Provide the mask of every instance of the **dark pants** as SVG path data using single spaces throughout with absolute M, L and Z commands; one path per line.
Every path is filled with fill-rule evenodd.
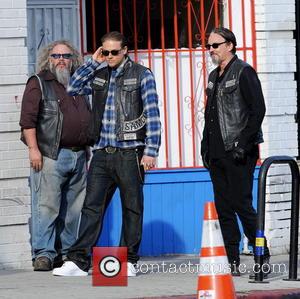
M 241 239 L 241 235 L 238 224 L 237 217 L 238 216 L 242 224 L 244 232 L 249 241 L 249 244 L 253 246 L 255 244 L 256 230 L 256 219 L 257 215 L 252 205 L 252 200 L 253 176 L 258 156 L 258 150 L 256 147 L 247 157 L 246 163 L 242 164 L 235 162 L 231 152 L 227 152 L 225 158 L 213 159 L 210 162 L 210 173 L 213 185 L 216 206 L 228 259 L 230 263 L 239 263 L 239 244 Z M 266 245 L 265 254 L 270 255 Z
M 99 150 L 95 151 L 91 162 L 87 180 L 87 194 L 83 205 L 78 239 L 70 249 L 67 256 L 68 260 L 75 262 L 82 270 L 87 271 L 90 266 L 90 256 L 91 250 L 98 238 L 101 231 L 104 214 L 113 194 L 117 187 L 120 189 L 122 209 L 122 236 L 119 245 L 128 247 L 128 261 L 134 263 L 139 259 L 138 252 L 142 234 L 143 208 L 143 188 L 144 170 L 140 165 L 140 161 L 143 153 L 143 149 L 129 149 L 127 150 L 120 150 L 113 153 L 108 153 L 103 150 Z

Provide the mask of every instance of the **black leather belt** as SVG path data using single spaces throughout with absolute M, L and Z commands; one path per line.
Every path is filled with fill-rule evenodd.
M 109 154 L 114 154 L 116 152 L 124 151 L 137 150 L 139 151 L 145 149 L 143 148 L 145 147 L 141 146 L 134 148 L 121 148 L 117 147 L 107 146 L 107 147 L 100 149 L 100 150 L 104 151 Z
M 70 150 L 74 152 L 79 152 L 77 151 L 85 150 L 85 146 L 75 146 L 73 147 L 61 147 L 61 148 Z

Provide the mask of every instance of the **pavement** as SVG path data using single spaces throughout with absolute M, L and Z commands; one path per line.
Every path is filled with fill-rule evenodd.
M 173 255 L 171 256 L 149 257 L 140 258 L 139 267 L 139 272 L 137 276 L 128 278 L 128 286 L 124 287 L 108 287 L 98 286 L 96 287 L 92 285 L 92 275 L 85 277 L 55 277 L 49 272 L 35 272 L 31 269 L 17 270 L 0 270 L 0 299 L 16 298 L 31 299 L 91 298 L 112 299 L 116 298 L 127 299 L 131 298 L 158 299 L 193 299 L 197 298 L 197 269 L 199 269 L 199 257 L 191 255 Z M 285 298 L 300 298 L 300 281 L 285 281 L 283 279 L 288 277 L 288 267 L 289 255 L 284 255 L 273 256 L 271 260 L 272 273 L 269 276 L 263 283 L 249 283 L 249 274 L 251 270 L 253 262 L 253 257 L 248 255 L 241 255 L 241 261 L 243 274 L 239 277 L 233 277 L 237 298 L 242 299 Z M 230 299 L 228 298 L 216 298 L 219 299 Z M 299 272 L 299 262 L 298 264 L 298 274 Z

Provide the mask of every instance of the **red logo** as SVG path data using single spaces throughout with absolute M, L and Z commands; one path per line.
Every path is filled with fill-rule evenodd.
M 127 286 L 128 282 L 127 273 L 127 247 L 93 247 L 93 267 L 92 280 L 93 286 Z

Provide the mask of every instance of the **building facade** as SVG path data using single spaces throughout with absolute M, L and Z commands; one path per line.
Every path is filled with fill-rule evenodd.
M 238 41 L 238 55 L 256 67 L 263 86 L 267 110 L 263 126 L 265 142 L 260 148 L 261 159 L 276 155 L 287 155 L 298 158 L 298 125 L 294 119 L 297 112 L 297 68 L 300 57 L 296 55 L 297 31 L 297 0 L 286 0 L 284 4 L 278 0 L 241 0 L 207 1 L 201 0 L 175 1 L 79 0 L 5 0 L 0 3 L 0 103 L 0 253 L 0 268 L 26 268 L 31 266 L 30 245 L 30 193 L 28 185 L 29 164 L 27 148 L 19 141 L 20 133 L 18 124 L 22 95 L 28 75 L 34 72 L 34 63 L 37 50 L 50 41 L 61 38 L 70 39 L 86 57 L 95 50 L 101 37 L 106 31 L 119 30 L 129 37 L 131 57 L 152 69 L 156 78 L 160 101 L 160 109 L 163 127 L 163 140 L 157 169 L 147 174 L 145 189 L 145 204 L 144 233 L 141 248 L 141 255 L 154 255 L 180 253 L 198 254 L 201 242 L 203 203 L 213 199 L 212 188 L 208 172 L 202 167 L 200 143 L 202 131 L 206 81 L 208 73 L 213 67 L 203 46 L 207 35 L 213 27 L 222 24 L 231 28 L 236 33 Z M 272 254 L 288 253 L 291 179 L 288 167 L 276 166 L 269 170 L 266 211 L 266 235 L 269 239 Z M 99 244 L 118 245 L 121 222 L 120 206 L 117 193 L 108 212 Z M 258 167 L 254 187 L 255 199 L 256 194 Z

